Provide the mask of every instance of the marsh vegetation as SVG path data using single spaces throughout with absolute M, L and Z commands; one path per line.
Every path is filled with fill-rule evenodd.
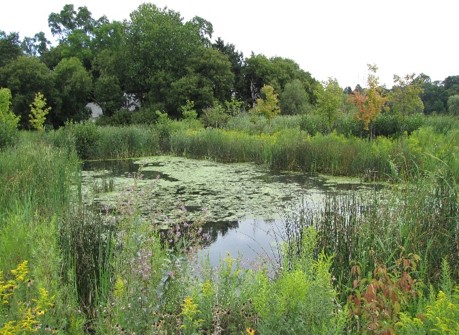
M 457 285 L 459 278 L 458 177 L 458 130 L 438 127 L 439 121 L 394 138 L 378 137 L 373 140 L 333 132 L 329 134 L 309 133 L 300 124 L 305 119 L 277 116 L 267 123 L 261 117 L 259 125 L 241 116 L 224 129 L 204 128 L 199 122 L 170 120 L 152 126 L 102 127 L 90 123 L 74 124 L 49 132 L 20 132 L 17 144 L 0 151 L 0 204 L 1 331 L 70 334 L 146 334 L 216 334 L 292 334 L 393 333 L 412 334 L 433 329 L 447 329 L 454 333 L 459 307 Z M 274 232 L 263 248 L 251 253 L 250 265 L 243 253 L 206 257 L 206 250 L 225 233 L 254 250 L 262 243 L 257 238 L 244 236 L 245 224 L 261 231 L 268 227 Z M 239 224 L 241 236 L 227 233 Z

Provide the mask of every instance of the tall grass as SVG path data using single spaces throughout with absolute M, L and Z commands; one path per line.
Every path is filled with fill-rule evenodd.
M 322 173 L 335 175 L 356 176 L 374 175 L 380 179 L 402 180 L 415 178 L 427 171 L 434 171 L 445 164 L 457 178 L 459 144 L 458 131 L 452 131 L 445 135 L 436 133 L 431 128 L 422 128 L 409 136 L 403 136 L 397 139 L 389 139 L 385 137 L 379 137 L 372 141 L 333 133 L 326 135 L 318 134 L 312 136 L 298 129 L 283 130 L 272 134 L 256 134 L 252 135 L 239 131 L 207 128 L 170 133 L 170 141 L 171 151 L 175 154 L 198 158 L 209 158 L 224 162 L 245 162 L 249 161 L 267 165 L 274 170 L 295 170 L 313 173 Z
M 76 334 L 82 331 L 83 318 L 79 315 L 77 302 L 72 283 L 62 283 L 62 273 L 70 270 L 62 267 L 61 252 L 58 242 L 58 217 L 62 215 L 70 204 L 78 198 L 79 162 L 74 150 L 53 147 L 45 134 L 31 133 L 21 133 L 16 146 L 0 152 L 0 269 L 8 278 L 9 270 L 15 268 L 17 264 L 27 261 L 29 266 L 27 290 L 18 293 L 19 309 L 2 306 L 2 318 L 1 323 L 12 320 L 25 320 L 24 307 L 32 302 L 32 297 L 37 296 L 39 292 L 46 292 L 54 307 L 47 309 L 46 315 L 41 318 L 37 330 L 44 333 L 46 328 L 52 332 L 62 331 L 69 334 Z
M 159 150 L 159 134 L 151 127 L 137 125 L 113 127 L 115 126 L 97 126 L 91 122 L 77 124 L 69 124 L 64 128 L 59 130 L 57 135 L 51 136 L 54 142 L 57 146 L 74 147 L 79 157 L 84 160 L 119 159 L 153 155 L 157 154 Z
M 459 228 L 457 224 L 459 217 L 459 212 L 457 187 L 451 187 L 450 182 L 444 176 L 432 175 L 420 181 L 412 182 L 401 187 L 395 186 L 389 190 L 369 193 L 358 197 L 352 194 L 336 195 L 328 194 L 317 212 L 305 207 L 290 213 L 285 218 L 286 241 L 297 250 L 301 249 L 301 235 L 305 227 L 314 227 L 318 233 L 318 249 L 334 255 L 332 271 L 340 287 L 351 287 L 350 269 L 357 263 L 363 274 L 372 272 L 376 265 L 394 264 L 398 259 L 412 255 L 419 255 L 421 259 L 420 270 L 416 277 L 428 284 L 438 284 L 440 279 L 442 259 L 446 259 L 450 265 L 455 281 L 459 280 L 459 262 L 457 256 L 459 252 Z
M 62 266 L 69 271 L 63 273 L 62 279 L 65 284 L 75 283 L 76 293 L 79 303 L 89 320 L 94 320 L 101 306 L 106 303 L 113 279 L 114 238 L 116 231 L 116 227 L 97 213 L 79 204 L 70 208 L 59 221 L 58 242 L 62 256 Z
M 49 216 L 61 212 L 68 204 L 72 195 L 71 185 L 75 185 L 78 174 L 78 159 L 74 153 L 55 148 L 44 140 L 38 138 L 33 142 L 21 143 L 15 148 L 10 148 L 0 152 L 0 206 L 1 210 L 0 219 L 12 212 L 25 211 L 32 213 L 36 212 Z

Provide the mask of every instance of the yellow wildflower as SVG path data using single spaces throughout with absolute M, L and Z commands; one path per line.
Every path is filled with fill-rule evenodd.
M 247 335 L 255 335 L 256 333 L 256 332 L 253 328 L 249 327 L 247 327 L 246 330 Z
M 114 287 L 114 296 L 119 298 L 120 297 L 122 296 L 125 290 L 125 285 L 123 280 L 118 274 L 117 276 Z
M 25 282 L 29 279 L 26 278 L 28 273 L 28 262 L 26 259 L 24 262 L 20 263 L 16 269 L 12 270 L 11 271 L 12 274 L 14 274 L 17 282 Z
M 182 310 L 181 314 L 187 317 L 191 317 L 191 318 L 196 314 L 198 313 L 198 306 L 197 304 L 193 302 L 193 298 L 191 297 L 186 297 L 182 305 Z
M 209 279 L 202 284 L 202 294 L 207 297 L 209 296 L 213 296 L 215 293 L 212 283 Z

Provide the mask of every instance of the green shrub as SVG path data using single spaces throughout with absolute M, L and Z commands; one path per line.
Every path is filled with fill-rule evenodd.
M 114 114 L 110 116 L 106 115 L 103 115 L 99 116 L 96 120 L 96 124 L 100 126 L 122 126 L 129 125 L 134 122 L 132 122 L 133 116 L 133 112 L 127 109 L 122 109 L 112 113 Z
M 157 110 L 151 107 L 143 107 L 136 111 L 132 112 L 131 119 L 132 124 L 143 125 L 151 125 L 155 123 L 158 119 L 158 115 L 156 112 Z
M 216 104 L 212 107 L 211 107 L 204 109 L 201 118 L 203 122 L 203 124 L 207 127 L 221 128 L 225 126 L 230 118 L 230 114 L 226 113 L 225 109 L 222 105 L 218 104 Z
M 0 149 L 10 146 L 12 146 L 17 143 L 19 137 L 19 133 L 17 129 L 18 128 L 13 128 L 9 126 L 5 123 L 0 123 Z
M 262 334 L 342 334 L 347 318 L 346 312 L 336 303 L 336 292 L 332 286 L 332 279 L 329 269 L 331 265 L 331 258 L 322 254 L 315 260 L 314 253 L 317 241 L 317 234 L 312 228 L 304 229 L 301 241 L 301 250 L 297 250 L 293 253 L 294 257 L 289 258 L 289 264 L 285 264 L 282 272 L 277 279 L 270 281 L 264 276 L 259 279 L 260 285 L 254 298 L 254 305 L 260 319 L 257 330 Z M 287 244 L 286 249 L 293 246 Z
M 397 322 L 397 333 L 402 335 L 419 334 L 459 334 L 459 285 L 454 288 L 451 280 L 448 262 L 445 259 L 442 264 L 442 272 L 441 289 L 436 296 L 433 293 L 434 289 L 431 285 L 430 290 L 430 299 L 426 306 L 414 316 L 409 313 L 401 313 L 399 322 Z
M 13 145 L 17 139 L 17 129 L 19 122 L 20 118 L 15 115 L 10 109 L 11 105 L 11 91 L 6 88 L 0 88 L 0 149 L 4 147 Z
M 84 160 L 94 157 L 97 157 L 98 151 L 97 145 L 99 136 L 98 128 L 93 122 L 90 121 L 82 123 L 67 123 L 66 127 L 73 135 L 75 139 L 75 145 L 76 151 L 79 157 Z
M 459 127 L 459 118 L 456 116 L 447 115 L 443 115 L 439 114 L 441 115 L 430 115 L 425 117 L 425 126 L 427 127 L 431 127 L 435 130 L 433 131 L 440 133 L 445 134 L 454 129 L 458 129 Z
M 372 275 L 365 276 L 361 271 L 358 265 L 353 266 L 351 272 L 353 276 L 353 289 L 348 298 L 348 303 L 354 324 L 354 330 L 360 334 L 395 334 L 396 323 L 399 319 L 399 315 L 401 311 L 406 311 L 409 306 L 416 297 L 418 293 L 417 282 L 413 276 L 416 271 L 419 257 L 415 255 L 410 255 L 407 257 L 402 257 L 396 261 L 395 266 L 388 268 L 384 265 L 376 265 Z

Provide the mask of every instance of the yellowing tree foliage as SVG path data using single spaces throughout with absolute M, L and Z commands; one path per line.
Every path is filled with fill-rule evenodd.
M 31 112 L 29 115 L 30 119 L 28 120 L 33 128 L 39 131 L 43 131 L 44 127 L 43 126 L 46 120 L 46 116 L 52 108 L 50 107 L 45 108 L 46 104 L 46 99 L 42 93 L 38 92 L 35 96 L 34 101 L 31 105 L 30 103 Z
M 273 87 L 269 85 L 264 85 L 261 90 L 262 98 L 257 99 L 255 105 L 250 112 L 257 114 L 263 114 L 266 118 L 271 119 L 280 113 L 279 101 L 278 96 L 274 91 Z
M 367 80 L 367 87 L 362 94 L 358 91 L 354 91 L 350 97 L 351 101 L 357 108 L 356 119 L 362 121 L 364 125 L 364 130 L 370 130 L 370 124 L 379 114 L 387 99 L 380 94 L 381 89 L 379 86 L 379 79 L 376 75 L 377 70 L 377 66 L 375 65 L 368 64 L 368 68 L 369 74 Z

